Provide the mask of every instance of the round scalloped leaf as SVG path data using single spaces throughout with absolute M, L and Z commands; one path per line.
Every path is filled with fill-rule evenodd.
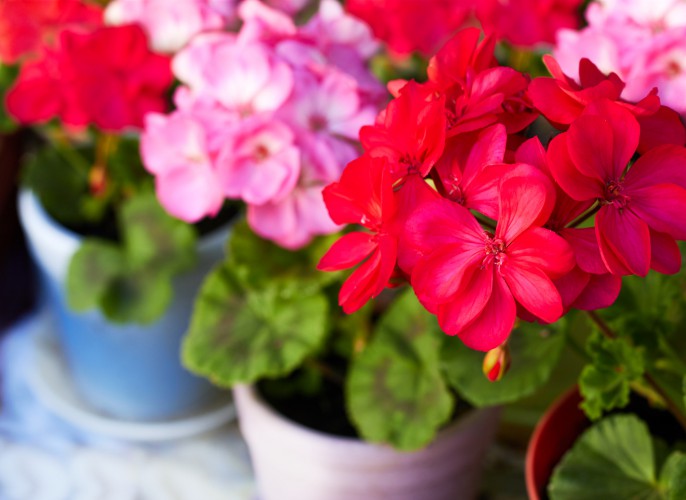
M 633 414 L 618 414 L 603 419 L 582 434 L 555 469 L 548 488 L 548 492 L 551 500 L 593 500 L 597 499 L 616 500 L 634 499 L 638 500 L 661 499 L 665 498 L 663 489 L 657 481 L 655 467 L 655 457 L 653 443 L 646 424 Z
M 351 417 L 362 437 L 367 441 L 390 444 L 399 449 L 412 450 L 420 448 L 432 441 L 439 427 L 446 423 L 452 412 L 454 401 L 441 375 L 439 357 L 441 338 L 435 320 L 417 301 L 413 293 L 409 290 L 398 298 L 381 319 L 364 351 L 353 360 L 346 385 L 346 396 Z
M 238 383 L 251 383 L 263 378 L 274 378 L 286 375 L 299 366 L 305 358 L 320 348 L 327 332 L 328 316 L 328 302 L 320 292 L 298 292 L 293 283 L 283 287 L 269 287 L 258 290 L 245 291 L 227 263 L 213 270 L 205 281 L 197 300 L 189 331 L 185 339 L 183 349 L 183 361 L 188 368 L 220 385 L 230 387 Z
M 126 266 L 123 253 L 115 244 L 108 242 L 94 239 L 90 240 L 86 239 L 71 259 L 68 270 L 66 282 L 66 290 L 68 303 L 71 308 L 77 311 L 83 311 L 97 307 L 116 278 L 125 272 Z
M 442 353 L 443 366 L 449 384 L 470 403 L 476 406 L 492 406 L 516 401 L 533 393 L 547 381 L 556 365 L 565 343 L 564 320 L 552 325 L 544 325 L 529 323 L 521 323 L 511 334 L 508 342 L 511 358 L 510 370 L 498 382 L 490 382 L 482 373 L 483 352 L 472 350 L 465 346 L 457 337 L 445 337 Z

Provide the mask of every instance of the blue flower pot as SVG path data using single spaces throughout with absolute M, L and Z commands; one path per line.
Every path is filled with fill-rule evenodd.
M 60 226 L 50 218 L 32 193 L 23 190 L 19 198 L 20 219 L 41 278 L 41 301 L 55 320 L 54 329 L 60 343 L 75 386 L 86 402 L 102 413 L 122 420 L 153 421 L 177 418 L 197 412 L 220 395 L 220 391 L 204 379 L 191 374 L 181 365 L 180 356 L 181 342 L 189 323 L 195 296 L 205 276 L 223 257 L 223 248 L 229 231 L 227 227 L 201 238 L 198 247 L 198 263 L 193 271 L 177 277 L 174 281 L 174 298 L 166 313 L 156 322 L 144 325 L 112 323 L 97 310 L 80 313 L 71 312 L 66 302 L 64 286 L 69 261 L 80 245 L 82 237 Z

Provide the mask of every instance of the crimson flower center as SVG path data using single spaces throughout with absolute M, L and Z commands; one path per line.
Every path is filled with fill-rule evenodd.
M 505 241 L 499 238 L 494 238 L 488 235 L 485 244 L 485 256 L 482 262 L 482 268 L 490 264 L 494 264 L 499 267 L 504 264 L 507 258 L 506 247 L 507 246 Z
M 629 196 L 623 194 L 624 187 L 621 181 L 613 180 L 606 183 L 604 204 L 608 205 L 612 205 L 619 209 L 625 209 L 630 200 Z

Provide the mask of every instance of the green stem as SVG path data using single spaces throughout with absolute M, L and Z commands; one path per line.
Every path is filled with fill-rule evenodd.
M 340 386 L 343 386 L 345 382 L 344 377 L 340 374 L 324 363 L 312 358 L 305 361 L 305 365 L 310 368 L 322 375 L 325 378 L 331 381 Z
M 600 203 L 595 204 L 591 209 L 580 216 L 567 226 L 570 228 L 575 228 L 587 220 L 594 215 L 599 211 L 601 207 Z
M 656 394 L 660 396 L 666 406 L 672 414 L 679 422 L 682 427 L 686 430 L 686 415 L 683 414 L 680 407 L 671 399 L 665 390 L 664 390 L 650 373 L 646 371 L 643 375 L 645 381 Z M 587 311 L 588 315 L 594 322 L 605 336 L 611 339 L 616 339 L 617 335 L 599 315 L 593 311 Z
M 482 226 L 484 226 L 492 231 L 496 231 L 496 227 L 495 225 L 492 221 L 481 214 L 477 212 L 473 212 L 479 222 Z

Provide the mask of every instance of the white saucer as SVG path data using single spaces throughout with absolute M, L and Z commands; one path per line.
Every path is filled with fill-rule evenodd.
M 28 384 L 37 399 L 52 413 L 81 430 L 113 438 L 143 442 L 157 442 L 185 438 L 215 429 L 235 419 L 236 414 L 235 407 L 228 394 L 224 394 L 215 401 L 193 414 L 163 421 L 141 422 L 123 421 L 104 414 L 93 408 L 80 397 L 71 379 L 65 362 L 44 315 L 36 320 L 36 328 L 31 332 L 33 353 L 33 369 L 29 370 Z

